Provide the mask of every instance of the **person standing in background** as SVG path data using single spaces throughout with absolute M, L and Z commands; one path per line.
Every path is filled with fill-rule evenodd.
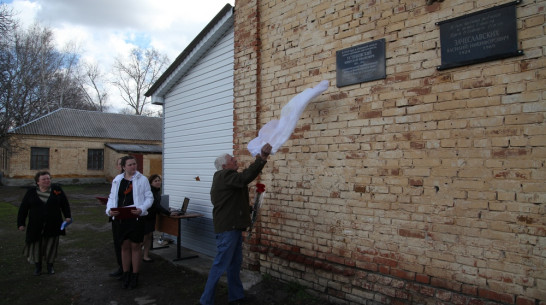
M 144 234 L 144 217 L 151 206 L 153 202 L 153 195 L 147 178 L 137 171 L 137 163 L 135 157 L 131 156 L 124 156 L 121 161 L 123 172 L 114 178 L 107 204 L 106 211 L 106 215 L 111 217 L 119 226 L 117 237 L 121 242 L 121 256 L 123 271 L 122 288 L 136 288 L 138 283 L 139 271 L 142 259 L 142 252 L 141 248 Z M 120 219 L 120 212 L 112 210 L 112 208 L 135 207 L 129 212 L 132 214 L 130 218 Z M 130 271 L 132 266 L 132 274 Z
M 114 271 L 109 274 L 109 276 L 114 277 L 121 279 L 122 274 L 123 276 L 123 271 L 121 257 L 121 242 L 117 238 L 119 228 L 118 223 L 113 221 L 111 216 L 110 218 L 109 216 L 109 222 L 111 222 L 112 228 L 112 232 L 114 247 L 114 249 L 118 266 L 118 268 Z M 116 174 L 118 174 L 122 173 L 121 161 L 121 157 L 116 160 Z
M 166 215 L 173 215 L 168 210 L 161 205 L 161 187 L 162 183 L 161 176 L 157 174 L 153 174 L 148 178 L 154 199 L 152 206 L 148 210 L 148 214 L 145 218 L 145 225 L 143 247 L 143 262 L 153 262 L 153 259 L 149 257 L 149 252 L 152 246 L 153 240 L 153 232 L 155 231 L 157 212 Z
M 17 220 L 17 226 L 20 231 L 26 231 L 25 246 L 23 252 L 29 262 L 35 264 L 35 268 L 34 275 L 40 275 L 42 270 L 42 263 L 45 259 L 48 274 L 54 274 L 53 264 L 57 256 L 60 235 L 65 235 L 65 228 L 61 229 L 63 222 L 63 218 L 68 223 L 72 222 L 70 206 L 67 197 L 59 184 L 51 184 L 51 177 L 49 172 L 45 171 L 39 171 L 34 177 L 37 187 L 29 189 L 26 193 L 19 208 Z M 28 215 L 28 225 L 25 223 Z

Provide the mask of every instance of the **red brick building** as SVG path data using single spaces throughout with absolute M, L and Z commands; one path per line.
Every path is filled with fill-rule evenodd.
M 442 63 L 439 22 L 514 2 L 506 1 L 348 1 L 344 0 L 318 1 L 301 0 L 283 1 L 236 0 L 234 16 L 234 153 L 245 161 L 250 160 L 246 146 L 264 124 L 279 117 L 281 108 L 295 95 L 325 79 L 330 80 L 331 87 L 307 107 L 293 136 L 268 164 L 261 177 L 268 193 L 257 229 L 246 251 L 248 268 L 312 288 L 331 301 L 349 304 L 546 304 L 546 113 L 545 0 L 516 2 L 517 45 L 523 55 L 475 63 L 444 70 L 437 69 Z M 385 78 L 337 87 L 336 51 L 381 39 L 385 39 Z

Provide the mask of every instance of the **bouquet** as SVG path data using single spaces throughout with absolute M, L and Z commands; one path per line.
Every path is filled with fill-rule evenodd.
M 258 183 L 257 185 L 256 183 L 256 191 L 255 195 L 254 204 L 251 215 L 251 223 L 249 229 L 249 233 L 246 240 L 250 240 L 251 238 L 253 226 L 257 219 L 258 215 L 265 192 L 265 185 L 263 184 Z

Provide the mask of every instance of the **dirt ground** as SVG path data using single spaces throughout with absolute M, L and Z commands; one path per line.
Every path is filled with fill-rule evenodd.
M 142 305 L 197 304 L 206 280 L 206 274 L 173 263 L 171 260 L 151 251 L 155 262 L 142 264 L 140 275 L 139 287 L 134 290 L 122 289 L 120 281 L 107 275 L 116 268 L 110 225 L 104 213 L 104 208 L 95 197 L 107 195 L 110 185 L 85 185 L 63 186 L 70 200 L 74 221 L 67 230 L 67 235 L 62 237 L 59 248 L 59 255 L 55 264 L 55 274 L 36 276 L 32 274 L 34 269 L 33 265 L 28 264 L 22 256 L 24 233 L 16 231 L 16 217 L 19 204 L 26 190 L 21 187 L 12 187 L 0 186 L 0 275 L 0 303 L 13 305 L 38 303 L 42 304 L 129 305 L 135 304 Z M 248 304 L 273 305 L 307 304 L 311 305 L 331 304 L 293 283 L 282 283 L 265 275 L 262 281 L 247 291 Z M 216 304 L 227 304 L 227 287 L 221 283 L 217 289 Z

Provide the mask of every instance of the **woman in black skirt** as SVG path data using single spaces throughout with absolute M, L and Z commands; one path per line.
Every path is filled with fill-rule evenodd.
M 106 209 L 106 214 L 112 217 L 113 221 L 118 222 L 119 228 L 118 234 L 121 245 L 122 266 L 123 270 L 122 285 L 123 288 L 134 288 L 137 286 L 140 266 L 142 259 L 142 254 L 141 247 L 143 240 L 145 223 L 144 218 L 153 202 L 153 197 L 148 180 L 137 169 L 136 159 L 132 156 L 127 156 L 122 158 L 121 164 L 123 172 L 114 178 Z M 132 266 L 132 273 L 129 272 Z M 127 208 L 120 210 L 117 208 Z

